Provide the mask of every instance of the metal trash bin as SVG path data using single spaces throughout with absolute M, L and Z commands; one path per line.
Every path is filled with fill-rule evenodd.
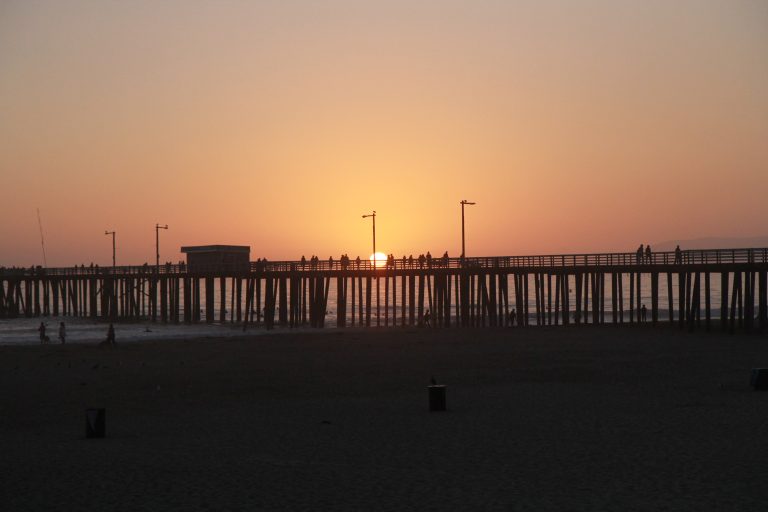
M 750 382 L 751 386 L 757 391 L 759 390 L 761 391 L 768 390 L 768 368 L 753 368 L 751 372 Z
M 429 397 L 429 407 L 430 411 L 446 411 L 446 385 L 428 385 Z
M 90 408 L 86 410 L 86 438 L 105 438 L 105 408 Z

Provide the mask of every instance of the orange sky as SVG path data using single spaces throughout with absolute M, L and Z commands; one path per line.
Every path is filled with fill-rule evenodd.
M 118 264 L 154 262 L 154 223 L 170 224 L 161 234 L 161 260 L 178 260 L 180 245 L 219 243 L 251 245 L 253 258 L 296 259 L 303 255 L 370 255 L 370 222 L 360 215 L 377 209 L 377 248 L 388 253 L 460 253 L 460 199 L 478 202 L 467 210 L 467 255 L 632 250 L 640 243 L 708 236 L 768 235 L 768 2 L 757 0 L 619 1 L 404 1 L 120 2 L 4 1 L 0 11 L 0 266 L 42 264 L 36 208 L 41 210 L 49 266 L 111 262 L 111 245 L 103 230 L 118 230 Z

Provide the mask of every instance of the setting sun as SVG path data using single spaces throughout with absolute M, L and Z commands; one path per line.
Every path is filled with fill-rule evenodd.
M 386 266 L 387 255 L 381 252 L 377 252 L 370 255 L 369 260 L 374 263 L 375 267 L 382 267 Z

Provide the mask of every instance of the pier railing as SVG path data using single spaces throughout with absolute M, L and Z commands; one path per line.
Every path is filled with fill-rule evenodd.
M 740 248 L 736 249 L 719 249 L 658 252 L 649 254 L 632 252 L 616 253 L 600 253 L 454 258 L 437 257 L 427 258 L 397 258 L 377 261 L 376 267 L 371 260 L 342 260 L 338 259 L 297 261 L 272 261 L 262 260 L 251 262 L 248 266 L 240 265 L 234 266 L 218 265 L 207 267 L 196 266 L 191 268 L 185 263 L 175 264 L 105 267 L 83 265 L 74 267 L 56 268 L 33 267 L 29 268 L 0 268 L 0 275 L 29 277 L 38 276 L 91 276 L 126 275 L 185 274 L 216 274 L 231 272 L 239 273 L 296 271 L 300 272 L 357 270 L 366 271 L 376 270 L 453 269 L 467 269 L 565 268 L 590 267 L 637 266 L 768 263 L 768 248 Z

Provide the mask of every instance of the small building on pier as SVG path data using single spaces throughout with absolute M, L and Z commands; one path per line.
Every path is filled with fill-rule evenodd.
M 187 255 L 187 266 L 189 272 L 241 271 L 246 273 L 249 269 L 250 255 L 250 246 L 220 245 L 207 245 L 205 246 L 191 246 L 181 247 L 181 252 Z

